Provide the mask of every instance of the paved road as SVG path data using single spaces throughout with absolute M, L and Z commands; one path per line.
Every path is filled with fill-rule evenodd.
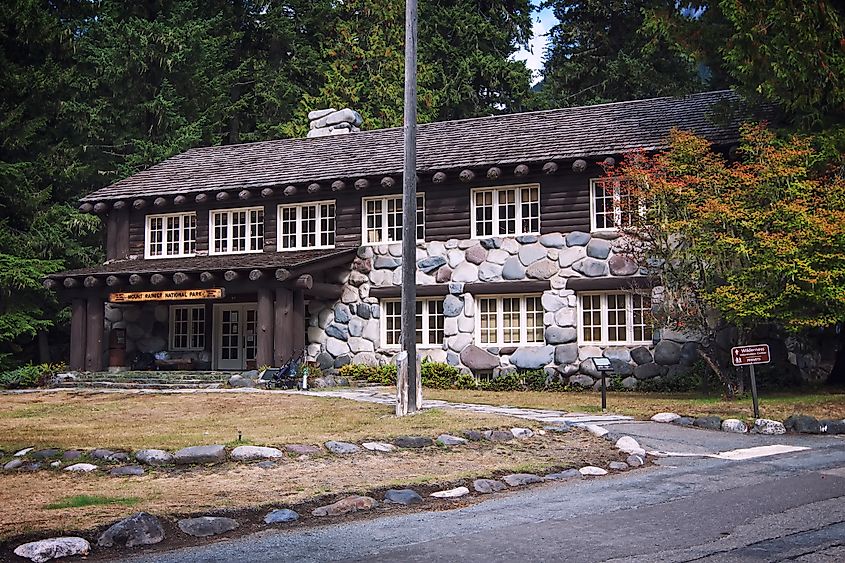
M 489 500 L 464 509 L 441 512 L 423 512 L 302 530 L 270 531 L 225 542 L 132 559 L 133 563 L 332 561 L 451 561 L 472 562 L 505 561 L 686 561 L 719 562 L 760 561 L 845 562 L 845 439 L 838 437 L 790 436 L 742 436 L 649 423 L 615 423 L 611 430 L 635 435 L 646 448 L 701 453 L 772 444 L 803 446 L 810 450 L 740 461 L 693 457 L 662 458 L 657 467 L 596 479 L 565 483 L 549 483 L 523 491 L 496 495 Z

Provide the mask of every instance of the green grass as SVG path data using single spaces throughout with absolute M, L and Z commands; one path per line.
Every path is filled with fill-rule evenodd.
M 116 505 L 133 506 L 141 500 L 136 497 L 110 497 L 94 495 L 78 495 L 76 496 L 66 497 L 56 502 L 48 504 L 45 508 L 50 509 L 79 508 L 89 506 Z

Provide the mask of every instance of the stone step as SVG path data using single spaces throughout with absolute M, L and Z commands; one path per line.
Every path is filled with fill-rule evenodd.
M 160 390 L 173 389 L 209 389 L 222 387 L 222 383 L 212 383 L 204 382 L 186 383 L 182 382 L 178 383 L 147 383 L 103 381 L 77 381 L 75 382 L 63 382 L 54 386 L 58 388 L 109 388 L 132 389 L 156 389 Z

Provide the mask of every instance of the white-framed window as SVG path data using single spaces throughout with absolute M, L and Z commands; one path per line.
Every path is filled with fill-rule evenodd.
M 170 310 L 170 350 L 177 351 L 190 351 L 205 350 L 205 305 L 171 305 Z
M 218 210 L 210 212 L 210 243 L 209 254 L 223 254 L 263 252 L 264 236 L 264 211 L 263 207 Z
M 493 188 L 474 188 L 471 193 L 472 238 L 484 238 L 494 236 L 515 236 L 540 233 L 540 203 L 539 199 L 540 187 L 538 183 L 529 185 L 509 186 Z
M 444 338 L 444 323 L 443 306 L 444 300 L 440 298 L 416 300 L 416 344 L 422 347 L 438 347 L 442 345 Z M 381 338 L 382 346 L 386 348 L 395 348 L 401 346 L 401 302 L 397 300 L 381 300 Z
M 145 258 L 189 257 L 195 255 L 196 235 L 196 212 L 186 213 L 147 215 L 146 219 L 145 240 Z
M 335 244 L 335 200 L 288 205 L 279 205 L 278 210 L 278 250 L 287 250 L 325 248 L 333 248 Z
M 642 216 L 645 212 L 645 207 L 637 204 L 626 185 L 624 178 L 595 178 L 590 180 L 590 199 L 591 231 L 610 231 L 625 227 L 629 227 L 633 224 L 634 208 Z
M 362 198 L 362 236 L 364 245 L 396 243 L 402 241 L 402 196 L 389 196 L 385 197 L 370 197 Z M 417 194 L 417 241 L 424 241 L 425 225 L 425 205 L 424 194 Z
M 519 296 L 493 296 L 476 298 L 476 342 L 482 345 L 544 344 L 544 324 L 543 320 L 544 312 L 540 295 L 521 295 Z
M 650 296 L 638 293 L 625 292 L 579 292 L 579 341 L 583 344 L 651 344 L 653 333 Z

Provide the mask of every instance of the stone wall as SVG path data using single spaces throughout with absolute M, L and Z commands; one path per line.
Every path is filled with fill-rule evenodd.
M 580 232 L 509 238 L 437 241 L 420 244 L 417 249 L 417 285 L 441 284 L 449 286 L 444 302 L 444 342 L 441 348 L 420 350 L 424 357 L 458 366 L 467 371 L 500 373 L 521 369 L 545 369 L 550 379 L 589 387 L 597 385 L 595 368 L 589 358 L 602 355 L 611 359 L 627 386 L 635 387 L 640 380 L 676 375 L 694 362 L 695 344 L 679 333 L 667 333 L 657 346 L 579 346 L 577 339 L 577 301 L 575 292 L 567 288 L 567 282 L 574 278 L 631 277 L 641 272 L 624 253 L 626 241 L 614 233 L 591 234 Z M 323 369 L 336 368 L 350 362 L 376 365 L 390 360 L 397 350 L 385 348 L 380 341 L 380 308 L 378 299 L 370 296 L 370 288 L 401 285 L 401 244 L 360 247 L 351 269 L 335 273 L 336 281 L 344 284 L 341 299 L 336 303 L 312 301 L 309 308 L 307 359 L 318 362 Z M 550 289 L 542 293 L 546 343 L 528 346 L 480 347 L 474 342 L 476 305 L 474 296 L 465 291 L 465 284 L 480 282 L 504 282 L 521 280 L 550 280 Z

